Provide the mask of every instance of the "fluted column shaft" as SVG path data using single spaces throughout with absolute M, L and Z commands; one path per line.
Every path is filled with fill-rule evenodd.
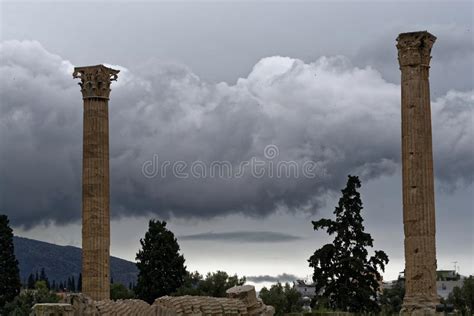
M 82 186 L 83 202 L 82 249 L 83 280 L 82 285 L 83 292 L 95 300 L 100 300 L 109 298 L 110 273 L 109 269 L 110 237 L 109 192 L 109 151 L 108 128 L 108 101 L 103 99 L 84 99 L 83 161 L 83 182 Z
M 76 68 L 73 77 L 81 79 L 81 84 L 84 105 L 83 128 L 83 162 L 82 185 L 82 292 L 96 301 L 110 299 L 110 223 L 109 200 L 109 135 L 108 112 L 108 99 L 110 91 L 110 81 L 116 79 L 118 71 L 99 65 L 97 66 Z
M 436 38 L 427 32 L 401 33 L 398 38 L 399 61 L 401 70 L 402 118 L 402 154 L 403 210 L 405 258 L 405 296 L 403 306 L 405 311 L 412 314 L 419 312 L 433 311 L 438 301 L 436 287 L 436 263 L 434 185 L 430 99 L 429 76 L 429 65 L 431 48 Z

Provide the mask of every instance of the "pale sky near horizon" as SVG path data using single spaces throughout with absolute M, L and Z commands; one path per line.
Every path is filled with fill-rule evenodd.
M 78 85 L 71 75 L 72 67 L 104 63 L 120 68 L 119 80 L 111 86 L 110 119 L 112 255 L 133 260 L 150 218 L 166 219 L 178 239 L 189 269 L 204 272 L 219 270 L 251 276 L 277 276 L 285 273 L 304 278 L 312 273 L 306 259 L 327 240 L 323 232 L 313 232 L 311 220 L 331 216 L 349 172 L 361 176 L 366 229 L 375 239 L 375 249 L 385 250 L 390 258 L 384 278 L 393 280 L 404 267 L 401 200 L 400 151 L 400 82 L 395 39 L 400 32 L 426 30 L 437 36 L 430 72 L 436 195 L 438 268 L 452 269 L 456 260 L 462 275 L 474 274 L 474 138 L 473 127 L 474 81 L 473 2 L 386 1 L 382 3 L 357 1 L 199 2 L 123 2 L 94 1 L 16 2 L 0 1 L 0 212 L 8 214 L 17 235 L 67 245 L 80 246 L 80 188 L 82 141 L 82 103 Z M 149 179 L 142 172 L 142 165 L 157 155 L 161 161 L 205 162 L 229 161 L 234 165 L 257 158 L 267 161 L 314 161 L 325 170 L 314 179 L 245 176 L 238 179 L 156 177 Z M 264 150 L 270 144 L 278 149 L 277 156 L 269 159 Z

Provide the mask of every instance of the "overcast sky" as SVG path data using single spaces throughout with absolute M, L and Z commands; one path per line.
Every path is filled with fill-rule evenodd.
M 110 104 L 110 150 L 112 234 L 112 255 L 133 260 L 150 218 L 166 219 L 177 236 L 189 269 L 203 272 L 219 270 L 251 276 L 257 281 L 305 277 L 311 273 L 306 259 L 328 239 L 323 233 L 312 231 L 311 220 L 331 216 L 348 173 L 361 176 L 366 228 L 375 238 L 375 248 L 385 250 L 391 259 L 384 278 L 393 280 L 403 268 L 403 240 L 400 163 L 400 81 L 395 40 L 399 32 L 427 30 L 437 36 L 431 66 L 432 117 L 436 191 L 438 268 L 450 269 L 457 260 L 462 274 L 474 274 L 474 185 L 474 136 L 473 127 L 474 81 L 473 2 L 256 2 L 119 2 L 1 2 L 0 90 L 0 211 L 8 215 L 18 235 L 52 242 L 80 246 L 82 127 L 82 101 L 78 85 L 71 75 L 73 67 L 104 63 L 121 70 L 118 81 L 113 83 Z M 309 160 L 317 165 L 317 176 L 277 177 L 267 174 L 259 178 L 247 171 L 240 177 L 178 177 L 172 174 L 144 174 L 144 165 L 153 168 L 165 161 L 191 163 L 198 161 L 207 167 L 214 161 L 227 161 L 234 167 L 253 159 L 270 163 L 293 160 L 300 169 Z

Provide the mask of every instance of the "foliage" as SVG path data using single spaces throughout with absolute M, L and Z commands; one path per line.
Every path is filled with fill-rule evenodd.
M 377 302 L 377 294 L 381 277 L 378 269 L 384 270 L 389 258 L 383 251 L 375 251 L 374 256 L 368 258 L 367 247 L 373 247 L 373 240 L 369 233 L 364 232 L 363 219 L 361 215 L 362 205 L 360 194 L 357 190 L 361 185 L 358 177 L 349 175 L 346 188 L 342 190 L 342 196 L 334 212 L 336 219 L 322 219 L 312 222 L 315 230 L 325 229 L 329 235 L 336 234 L 333 242 L 325 245 L 316 251 L 309 259 L 309 265 L 314 268 L 313 280 L 316 284 L 316 291 L 328 299 L 331 308 L 351 312 L 379 312 L 380 308 Z
M 82 273 L 80 273 L 78 278 L 77 291 L 80 292 L 82 291 Z
M 467 307 L 470 311 L 472 314 L 474 311 L 474 276 L 470 275 L 472 276 L 470 276 L 464 280 L 462 289 L 463 295 L 465 299 L 466 305 Z
M 148 232 L 145 234 L 145 238 L 140 240 L 142 248 L 136 255 L 137 265 L 139 271 L 137 283 L 135 291 L 139 298 L 149 303 L 153 303 L 156 298 L 173 293 L 183 284 L 186 273 L 185 260 L 183 256 L 179 254 L 180 247 L 173 233 L 166 228 L 166 222 L 160 221 L 150 220 Z
M 197 272 L 187 273 L 184 279 L 184 284 L 173 294 L 178 296 L 183 295 L 205 296 L 222 297 L 226 297 L 226 290 L 232 287 L 244 284 L 246 280 L 245 277 L 240 278 L 236 275 L 232 276 L 223 271 L 218 271 L 214 273 L 208 273 L 205 278 Z
M 20 292 L 21 285 L 19 273 L 18 262 L 14 253 L 13 236 L 13 232 L 9 225 L 9 221 L 7 215 L 0 215 L 0 315 L 2 307 L 8 302 L 11 302 Z
M 59 297 L 48 289 L 45 281 L 37 281 L 34 290 L 23 290 L 12 302 L 5 304 L 4 314 L 1 315 L 20 316 L 29 315 L 32 307 L 38 303 L 55 303 L 59 302 Z
M 275 309 L 275 315 L 278 316 L 286 314 L 286 313 L 299 312 L 302 310 L 301 294 L 288 283 L 286 282 L 284 286 L 279 282 L 270 287 L 270 289 L 263 287 L 260 292 L 259 296 L 263 301 L 267 305 L 272 305 Z
M 50 285 L 49 280 L 47 276 L 44 268 L 42 268 L 40 274 L 39 279 L 40 281 L 44 281 L 48 289 L 50 289 Z
M 35 278 L 33 274 L 31 273 L 28 278 L 27 284 L 27 288 L 30 289 L 34 289 L 35 283 Z
M 447 303 L 453 304 L 455 309 L 456 309 L 464 315 L 469 314 L 474 312 L 474 276 L 470 276 L 464 280 L 462 287 L 454 287 L 452 292 L 448 295 Z
M 69 277 L 67 281 L 66 288 L 68 292 L 76 292 L 76 287 L 75 280 L 74 276 L 70 277 Z
M 134 292 L 128 289 L 127 288 L 127 287 L 122 284 L 118 283 L 115 283 L 110 285 L 110 297 L 112 300 L 125 299 L 129 299 L 134 298 Z
M 386 314 L 398 314 L 402 307 L 403 300 L 405 293 L 403 282 L 399 280 L 395 283 L 393 287 L 389 289 L 384 289 L 382 294 L 380 296 L 379 301 L 381 305 L 382 311 Z

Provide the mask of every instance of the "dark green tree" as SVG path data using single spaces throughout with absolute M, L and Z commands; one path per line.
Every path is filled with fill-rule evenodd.
M 134 292 L 128 289 L 127 288 L 127 287 L 120 283 L 111 283 L 110 288 L 110 297 L 112 300 L 125 299 L 130 299 L 134 297 Z
M 187 272 L 184 278 L 183 283 L 177 290 L 173 295 L 178 296 L 188 295 L 197 296 L 206 296 L 203 291 L 201 287 L 201 285 L 204 279 L 202 275 L 197 271 L 193 272 Z
M 342 191 L 342 196 L 334 212 L 336 220 L 322 219 L 312 222 L 315 230 L 325 229 L 330 236 L 335 235 L 333 242 L 325 245 L 316 251 L 308 260 L 310 267 L 314 268 L 313 280 L 316 285 L 316 291 L 328 300 L 331 309 L 358 313 L 365 312 L 379 312 L 380 308 L 377 302 L 377 294 L 379 290 L 381 277 L 379 269 L 383 272 L 388 261 L 388 256 L 382 251 L 375 251 L 374 255 L 368 258 L 368 247 L 373 247 L 373 240 L 370 234 L 364 231 L 363 219 L 361 215 L 362 203 L 358 190 L 361 186 L 358 176 L 348 176 L 347 186 Z
M 34 289 L 35 283 L 35 278 L 33 274 L 34 273 L 31 273 L 28 278 L 27 284 L 27 288 L 30 289 Z
M 13 232 L 9 225 L 9 221 L 7 215 L 0 215 L 0 314 L 2 314 L 1 310 L 7 302 L 11 302 L 20 293 L 21 283 L 19 273 L 18 262 L 14 253 Z
M 449 295 L 446 302 L 450 304 L 453 304 L 454 308 L 463 315 L 467 314 L 466 313 L 466 304 L 462 289 L 461 287 L 456 286 Z
M 474 276 L 470 275 L 472 276 L 470 276 L 464 280 L 462 289 L 464 298 L 465 300 L 467 309 L 469 310 L 471 314 L 474 313 Z
M 454 308 L 459 311 L 463 315 L 471 315 L 474 311 L 474 276 L 469 276 L 468 278 L 464 279 L 462 287 L 454 287 L 452 291 L 448 296 L 447 303 L 453 304 Z
M 399 280 L 393 285 L 393 287 L 389 289 L 384 289 L 382 293 L 379 298 L 379 300 L 381 307 L 383 313 L 389 315 L 399 314 L 402 307 L 403 300 L 405 292 L 403 281 Z
M 49 280 L 46 273 L 44 268 L 42 268 L 40 273 L 39 280 L 40 281 L 45 281 L 45 283 L 48 289 L 50 289 L 50 285 Z
M 283 284 L 279 283 L 272 285 L 268 290 L 265 286 L 260 290 L 259 296 L 266 305 L 274 306 L 275 310 L 275 315 L 278 316 L 283 315 L 289 313 L 293 313 L 300 312 L 302 308 L 301 294 L 288 283 Z
M 137 267 L 139 271 L 137 283 L 135 290 L 137 297 L 151 304 L 156 298 L 173 293 L 183 284 L 186 273 L 185 258 L 179 253 L 180 248 L 174 234 L 166 228 L 166 222 L 162 221 L 150 220 L 148 232 L 146 233 L 144 238 L 140 240 L 142 248 L 136 255 Z
M 78 292 L 82 292 L 82 273 L 80 273 L 79 276 L 78 280 L 77 289 Z
M 196 271 L 196 272 L 186 274 L 183 285 L 172 295 L 184 295 L 205 296 L 222 297 L 226 297 L 226 290 L 232 287 L 244 284 L 246 280 L 245 277 L 240 278 L 236 275 L 229 275 L 223 271 L 218 271 L 214 273 L 208 273 L 205 278 Z

